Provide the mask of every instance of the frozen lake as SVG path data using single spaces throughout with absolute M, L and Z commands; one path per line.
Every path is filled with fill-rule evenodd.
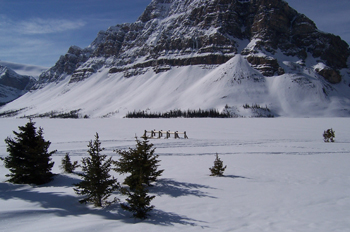
M 52 172 L 57 174 L 54 181 L 46 185 L 38 187 L 23 185 L 14 185 L 7 183 L 5 175 L 8 171 L 0 160 L 0 231 L 171 231 L 237 231 L 241 232 L 272 231 L 313 231 L 318 232 L 347 231 L 350 227 L 350 118 L 283 118 L 261 119 L 234 119 L 86 119 L 72 120 L 50 119 L 35 119 L 36 125 L 44 128 L 44 138 L 52 143 L 49 150 L 59 150 L 52 159 L 56 162 Z M 72 184 L 79 181 L 79 176 L 65 174 L 59 169 L 60 161 L 65 153 L 69 152 L 73 160 L 79 160 L 86 155 L 88 141 L 93 139 L 97 131 L 106 153 L 118 159 L 114 149 L 125 149 L 136 146 L 134 136 L 142 137 L 144 130 L 157 130 L 186 131 L 189 139 L 150 139 L 160 157 L 160 168 L 165 170 L 161 178 L 149 191 L 157 197 L 151 202 L 155 207 L 150 218 L 144 221 L 134 220 L 129 213 L 124 211 L 117 205 L 104 209 L 98 209 L 78 203 L 79 198 L 72 189 Z M 7 156 L 4 140 L 7 136 L 13 137 L 12 131 L 25 124 L 28 120 L 16 119 L 0 119 L 0 156 Z M 224 178 L 210 177 L 209 169 L 213 164 L 216 152 L 227 167 Z M 324 130 L 330 128 L 335 131 L 335 143 L 324 143 L 322 135 Z M 125 177 L 114 174 L 121 183 Z M 123 199 L 117 192 L 116 197 Z

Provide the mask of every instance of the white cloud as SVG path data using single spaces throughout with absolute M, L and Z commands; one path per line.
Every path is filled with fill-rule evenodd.
M 51 66 L 58 60 L 59 56 L 65 53 L 71 44 L 69 40 L 63 39 L 71 36 L 74 34 L 79 34 L 77 31 L 85 26 L 87 22 L 80 20 L 52 19 L 35 18 L 28 20 L 13 20 L 6 16 L 0 14 L 0 59 L 2 60 L 15 62 L 19 63 L 34 64 L 46 66 Z
M 50 19 L 34 18 L 26 20 L 16 21 L 12 20 L 7 17 L 2 15 L 0 18 L 0 31 L 3 32 L 10 33 L 8 34 L 28 35 L 49 34 L 62 32 L 64 31 L 78 29 L 86 25 L 86 21 L 78 20 L 72 21 L 74 20 L 58 19 Z
M 82 27 L 86 24 L 85 22 L 80 20 L 74 21 L 67 20 L 63 19 L 49 19 L 45 20 L 45 19 L 36 18 L 29 21 L 23 21 L 19 22 L 16 26 L 16 30 L 20 33 L 25 34 L 45 34 L 62 32 L 68 30 L 72 30 L 77 29 Z

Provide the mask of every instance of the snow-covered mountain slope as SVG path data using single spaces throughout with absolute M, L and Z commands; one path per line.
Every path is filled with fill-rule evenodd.
M 21 96 L 27 92 L 35 83 L 36 81 L 34 77 L 24 75 L 20 75 L 11 69 L 7 67 L 0 65 L 0 105 L 1 105 L 5 104 Z
M 82 49 L 73 45 L 58 61 L 53 67 L 40 75 L 38 83 L 32 91 L 0 110 L 1 115 L 22 116 L 27 115 L 46 116 L 53 113 L 79 112 L 81 116 L 87 115 L 91 117 L 115 116 L 122 117 L 129 111 L 139 110 L 162 111 L 181 109 L 215 108 L 228 111 L 237 116 L 256 116 L 251 107 L 242 107 L 255 105 L 267 108 L 276 116 L 349 116 L 350 101 L 349 46 L 340 37 L 319 31 L 314 23 L 304 15 L 298 13 L 282 0 L 229 1 L 225 0 L 191 0 L 187 1 L 167 0 L 153 0 L 135 23 L 114 26 L 105 31 L 101 31 L 89 47 Z
M 17 73 L 17 74 L 22 75 L 31 76 L 37 79 L 38 79 L 41 73 L 42 73 L 48 69 L 47 67 L 32 65 L 22 64 L 10 62 L 2 61 L 0 61 L 0 65 L 3 66 L 7 67 L 11 69 Z
M 37 116 L 46 114 L 50 112 L 63 112 L 78 111 L 81 116 L 87 115 L 91 117 L 107 117 L 111 116 L 122 117 L 129 111 L 137 110 L 166 111 L 174 109 L 197 109 L 216 108 L 222 111 L 227 104 L 231 112 L 237 115 L 246 116 L 252 116 L 248 109 L 242 107 L 246 104 L 257 104 L 263 107 L 267 106 L 275 116 L 350 116 L 349 86 L 342 84 L 332 85 L 323 79 L 315 72 L 295 63 L 287 62 L 286 69 L 290 66 L 299 69 L 299 73 L 288 73 L 278 76 L 266 77 L 250 66 L 246 59 L 241 55 L 236 55 L 224 64 L 212 66 L 204 65 L 174 67 L 166 72 L 155 73 L 151 68 L 143 74 L 126 78 L 123 73 L 109 73 L 109 68 L 102 68 L 90 77 L 82 81 L 69 84 L 71 76 L 67 75 L 63 81 L 50 83 L 39 90 L 29 92 L 24 96 L 1 108 L 2 112 L 10 113 L 17 111 L 16 117 L 33 115 Z

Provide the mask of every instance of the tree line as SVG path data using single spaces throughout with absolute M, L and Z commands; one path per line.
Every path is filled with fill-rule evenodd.
M 138 111 L 128 112 L 125 117 L 126 118 L 176 118 L 180 117 L 187 118 L 228 118 L 233 117 L 227 112 L 220 112 L 216 109 L 210 109 L 204 110 L 200 109 L 196 110 L 192 110 L 188 109 L 189 110 L 184 111 L 177 109 L 176 110 L 172 110 L 165 112 L 160 112 Z

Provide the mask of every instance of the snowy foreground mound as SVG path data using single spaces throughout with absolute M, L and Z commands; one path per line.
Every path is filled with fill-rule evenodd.
M 65 231 L 107 231 L 226 231 L 249 232 L 265 231 L 274 232 L 296 231 L 301 232 L 313 232 L 348 231 L 350 227 L 350 167 L 350 119 L 346 118 L 301 119 L 277 118 L 275 119 L 170 119 L 166 120 L 122 119 L 51 120 L 47 119 L 36 119 L 36 126 L 44 127 L 44 138 L 52 142 L 50 150 L 59 150 L 52 159 L 56 162 L 53 171 L 57 174 L 53 182 L 39 187 L 23 185 L 13 185 L 5 182 L 5 175 L 8 171 L 0 160 L 0 231 Z M 69 152 L 73 160 L 81 160 L 82 156 L 86 156 L 88 141 L 93 139 L 95 132 L 99 133 L 105 154 L 112 155 L 114 160 L 119 159 L 113 149 L 124 149 L 135 146 L 134 135 L 141 136 L 145 130 L 157 129 L 176 131 L 187 131 L 189 139 L 165 139 L 151 140 L 160 156 L 160 167 L 165 170 L 163 175 L 151 190 L 156 197 L 152 202 L 155 207 L 150 218 L 144 221 L 134 220 L 129 213 L 124 211 L 117 205 L 102 209 L 98 209 L 78 203 L 79 198 L 72 189 L 72 184 L 79 181 L 79 176 L 63 174 L 58 167 L 64 154 Z M 1 119 L 0 157 L 7 156 L 4 138 L 12 135 L 13 130 L 18 131 L 18 126 L 26 124 L 27 120 L 11 119 Z M 213 164 L 216 152 L 227 167 L 224 177 L 210 177 L 209 169 Z M 336 136 L 335 143 L 323 143 L 322 131 L 333 127 Z M 121 183 L 125 176 L 116 176 Z

